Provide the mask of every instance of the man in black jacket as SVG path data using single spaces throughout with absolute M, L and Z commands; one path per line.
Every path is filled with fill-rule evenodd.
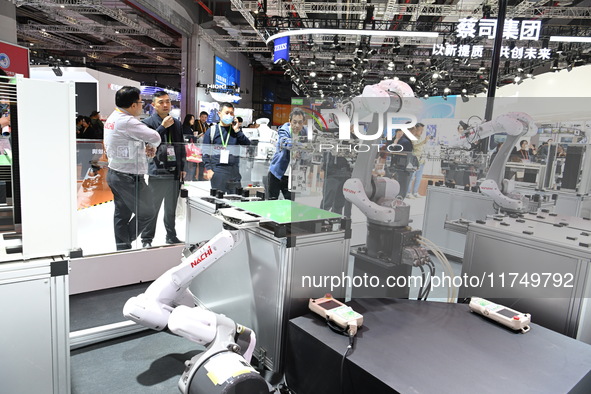
M 148 184 L 154 200 L 154 209 L 156 213 L 153 220 L 142 234 L 142 247 L 150 247 L 155 234 L 158 213 L 164 200 L 164 224 L 166 232 L 166 244 L 183 243 L 176 235 L 175 224 L 176 208 L 182 180 L 185 175 L 185 165 L 186 159 L 182 127 L 181 122 L 169 115 L 171 108 L 171 99 L 165 91 L 157 91 L 153 97 L 154 114 L 142 121 L 144 123 L 159 133 L 162 141 L 153 160 L 149 164 L 148 172 L 149 176 Z

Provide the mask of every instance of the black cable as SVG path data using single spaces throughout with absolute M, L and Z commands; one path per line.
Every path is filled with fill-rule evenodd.
M 344 364 L 346 359 L 349 355 L 350 353 L 349 352 L 353 350 L 354 346 L 354 344 L 355 336 L 351 335 L 349 335 L 349 344 L 341 360 L 340 369 L 340 375 L 339 382 L 341 389 L 341 394 L 344 394 L 344 381 L 343 383 L 344 375 Z
M 417 267 L 421 270 L 422 282 L 421 280 L 421 285 L 418 292 L 417 300 L 421 300 L 424 286 L 426 278 L 425 277 L 425 271 L 422 265 L 420 265 Z

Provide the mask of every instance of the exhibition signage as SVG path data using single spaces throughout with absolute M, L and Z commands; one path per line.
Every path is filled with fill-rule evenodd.
M 0 41 L 0 68 L 5 71 L 8 76 L 13 76 L 16 74 L 22 74 L 24 77 L 29 78 L 29 51 L 27 48 L 15 45 Z
M 239 70 L 220 58 L 215 56 L 215 85 L 237 86 L 236 87 L 240 86 L 240 72 Z
M 494 40 L 497 29 L 497 19 L 483 19 L 463 18 L 458 21 L 456 28 L 456 33 L 458 38 L 464 38 L 486 37 L 487 39 Z M 518 20 L 508 19 L 504 23 L 502 38 L 510 40 L 521 40 L 538 41 L 540 36 L 541 28 L 541 20 Z M 432 56 L 440 56 L 466 58 L 483 58 L 484 45 L 460 45 L 443 43 L 445 44 L 433 44 Z M 551 59 L 551 49 L 547 48 L 534 48 L 518 46 L 502 46 L 500 52 L 500 58 L 532 60 L 536 59 L 547 60 Z
M 290 40 L 289 36 L 285 36 L 287 37 L 283 37 L 277 38 L 274 42 L 274 63 L 278 62 L 282 59 L 289 62 L 289 48 Z

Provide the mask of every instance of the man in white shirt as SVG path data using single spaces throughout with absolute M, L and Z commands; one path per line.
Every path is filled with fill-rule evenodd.
M 137 118 L 142 112 L 143 102 L 140 98 L 140 90 L 134 87 L 126 86 L 117 91 L 115 100 L 117 108 L 108 118 L 104 126 L 104 143 L 108 159 L 108 167 L 107 182 L 113 193 L 115 206 L 114 219 L 114 227 L 117 250 L 131 249 L 131 244 L 153 218 L 155 214 L 153 207 L 152 197 L 144 178 L 148 168 L 148 159 L 153 157 L 160 142 L 161 138 L 157 131 L 140 122 Z

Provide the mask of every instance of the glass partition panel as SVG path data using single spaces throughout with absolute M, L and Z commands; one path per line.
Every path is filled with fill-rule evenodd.
M 182 242 L 184 231 L 184 200 L 179 201 L 179 196 L 184 176 L 188 144 L 183 143 L 163 144 L 154 150 L 147 149 L 143 142 L 134 141 L 124 146 L 114 147 L 110 153 L 105 151 L 102 141 L 92 140 L 77 140 L 77 172 L 78 193 L 79 243 L 84 255 L 90 255 L 173 244 Z

